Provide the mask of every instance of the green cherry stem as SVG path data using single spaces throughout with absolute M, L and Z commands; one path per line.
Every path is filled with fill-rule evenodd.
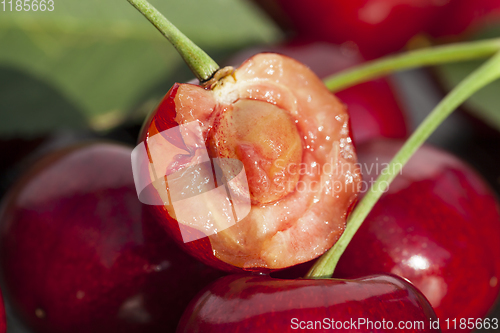
M 219 67 L 217 63 L 200 48 L 181 32 L 166 18 L 153 6 L 147 0 L 127 0 L 131 4 L 149 20 L 170 42 L 177 50 L 191 70 L 201 83 L 207 81 L 218 71 Z
M 458 43 L 448 45 L 422 49 L 408 52 L 371 61 L 351 69 L 348 69 L 328 77 L 324 79 L 324 83 L 333 93 L 357 84 L 373 79 L 381 77 L 396 71 L 415 68 L 423 66 L 434 65 L 488 57 L 500 51 L 500 39 L 496 38 L 482 41 Z
M 353 211 L 349 216 L 346 229 L 335 245 L 319 259 L 307 274 L 306 278 L 327 278 L 332 276 L 338 261 L 340 257 L 372 208 L 385 191 L 389 185 L 413 154 L 445 119 L 452 112 L 467 99 L 477 91 L 500 77 L 500 51 L 497 54 L 468 76 L 445 97 L 424 120 L 418 127 L 395 156 Z

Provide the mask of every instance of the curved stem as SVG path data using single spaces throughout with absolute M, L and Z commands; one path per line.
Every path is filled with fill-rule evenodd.
M 497 54 L 468 76 L 444 98 L 424 120 L 405 143 L 376 181 L 349 217 L 345 231 L 335 245 L 317 261 L 308 273 L 306 277 L 311 278 L 318 278 L 331 277 L 338 261 L 340 257 L 372 208 L 387 188 L 391 182 L 414 153 L 444 120 L 448 115 L 473 94 L 480 89 L 500 77 L 500 51 Z
M 181 32 L 152 5 L 147 0 L 127 0 L 131 4 L 149 20 L 170 42 L 177 50 L 191 70 L 199 80 L 201 82 L 209 80 L 219 68 L 218 64 Z
M 351 69 L 345 70 L 324 79 L 325 85 L 333 92 L 339 91 L 362 82 L 381 77 L 396 71 L 424 66 L 461 61 L 491 56 L 500 50 L 500 38 L 492 39 L 474 42 L 459 43 L 407 52 L 402 54 L 371 61 Z

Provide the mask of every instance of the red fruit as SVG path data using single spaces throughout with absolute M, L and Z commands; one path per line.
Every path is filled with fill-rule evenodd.
M 445 319 L 482 318 L 488 313 L 499 293 L 500 263 L 500 217 L 495 196 L 481 178 L 469 167 L 451 155 L 430 147 L 422 147 L 411 159 L 370 213 L 341 258 L 334 275 L 338 277 L 350 277 L 382 273 L 392 273 L 407 278 L 428 298 L 441 322 L 441 329 L 446 330 Z M 363 179 L 368 182 L 379 172 L 401 146 L 398 142 L 379 141 L 358 148 L 363 172 L 367 171 Z
M 77 146 L 53 153 L 36 163 L 32 168 L 12 189 L 5 200 L 1 214 L 1 264 L 6 287 L 15 308 L 24 320 L 37 332 L 107 332 L 165 332 L 174 330 L 182 312 L 196 292 L 222 274 L 203 265 L 182 252 L 143 212 L 135 190 L 130 161 L 131 148 L 111 143 L 92 143 Z
M 289 25 L 294 32 L 301 38 L 338 44 L 346 43 L 349 47 L 357 47 L 366 59 L 375 58 L 399 50 L 404 47 L 411 38 L 428 28 L 438 17 L 448 0 L 341 0 L 312 0 L 308 1 L 294 0 L 255 0 L 265 9 L 280 22 Z
M 360 144 L 381 137 L 402 139 L 407 137 L 408 127 L 406 123 L 405 116 L 387 79 L 379 79 L 362 83 L 334 94 L 346 105 L 351 118 L 352 134 L 355 144 Z M 240 63 L 250 56 L 259 52 L 276 52 L 293 58 L 308 66 L 318 77 L 323 78 L 343 70 L 365 62 L 358 53 L 352 50 L 348 51 L 339 46 L 326 43 L 304 43 L 300 43 L 277 46 L 270 46 L 253 48 L 242 52 L 230 59 L 229 64 Z
M 134 164 L 143 166 L 140 183 L 153 183 L 151 198 L 159 198 L 151 208 L 160 222 L 188 252 L 210 264 L 226 270 L 247 269 L 278 269 L 310 260 L 322 254 L 334 244 L 343 231 L 347 214 L 356 197 L 359 172 L 349 130 L 349 117 L 344 107 L 309 69 L 293 59 L 275 54 L 259 54 L 249 59 L 232 74 L 220 80 L 211 90 L 189 84 L 176 84 L 165 97 L 155 112 L 145 124 L 145 130 L 140 139 L 145 141 L 135 149 L 140 156 Z M 222 170 L 222 180 L 214 175 L 210 163 Z
M 446 10 L 441 16 L 439 20 L 429 29 L 429 33 L 435 37 L 457 36 L 467 31 L 474 31 L 488 23 L 493 23 L 499 19 L 500 19 L 500 0 L 455 0 L 446 5 Z
M 316 332 L 338 331 L 343 332 L 387 332 L 391 331 L 404 332 L 439 332 L 439 326 L 432 330 L 429 323 L 435 321 L 436 317 L 430 305 L 422 294 L 407 282 L 394 276 L 386 275 L 372 276 L 354 280 L 323 279 L 315 280 L 286 280 L 276 279 L 266 276 L 245 276 L 231 275 L 218 280 L 197 296 L 186 310 L 177 329 L 177 333 L 202 332 L 206 333 L 245 332 L 292 332 L 310 330 Z M 409 329 L 398 325 L 413 325 L 418 322 L 421 328 Z M 359 326 L 358 319 L 364 324 Z M 335 325 L 343 325 L 342 329 Z

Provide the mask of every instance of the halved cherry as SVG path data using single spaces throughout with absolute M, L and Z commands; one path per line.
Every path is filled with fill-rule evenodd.
M 220 268 L 231 270 L 235 267 L 246 269 L 279 269 L 310 260 L 322 254 L 335 243 L 343 231 L 348 211 L 356 198 L 360 174 L 349 128 L 349 116 L 343 104 L 331 94 L 313 72 L 301 63 L 282 55 L 269 53 L 255 55 L 233 72 L 223 77 L 207 88 L 190 84 L 175 84 L 146 123 L 136 152 L 147 160 L 142 174 L 152 186 L 147 188 L 153 201 L 153 210 L 161 222 L 190 253 L 207 262 Z M 134 162 L 140 165 L 141 157 Z

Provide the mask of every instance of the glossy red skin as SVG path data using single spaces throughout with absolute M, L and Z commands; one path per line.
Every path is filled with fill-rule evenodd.
M 430 34 L 435 37 L 447 37 L 458 36 L 466 32 L 472 32 L 489 22 L 493 23 L 500 19 L 500 0 L 476 0 L 472 1 L 468 0 L 454 0 L 446 5 L 446 12 L 441 16 L 440 20 L 433 25 L 429 31 Z
M 423 0 L 349 0 L 313 0 L 309 1 L 293 0 L 276 0 L 258 1 L 272 16 L 282 23 L 289 24 L 293 30 L 299 37 L 338 44 L 353 42 L 367 59 L 372 59 L 399 50 L 404 47 L 411 38 L 428 28 L 438 17 L 447 1 Z
M 335 271 L 334 277 L 351 277 L 369 274 L 393 273 L 409 279 L 429 299 L 441 321 L 456 318 L 482 318 L 488 313 L 499 293 L 500 265 L 500 219 L 496 197 L 486 184 L 471 168 L 447 153 L 425 146 L 419 150 L 409 163 L 410 169 L 406 167 L 375 206 L 345 251 Z M 385 163 L 402 144 L 382 141 L 359 147 L 360 163 Z M 419 256 L 419 263 L 427 261 L 428 267 L 411 265 L 409 259 L 413 256 Z M 434 168 L 433 174 L 427 173 L 430 167 Z M 371 179 L 364 174 L 364 181 Z
M 1 262 L 3 275 L 9 295 L 17 312 L 36 332 L 173 332 L 183 310 L 196 292 L 223 274 L 198 262 L 179 249 L 150 219 L 137 198 L 130 162 L 131 148 L 111 143 L 93 143 L 74 147 L 55 153 L 36 163 L 8 194 L 1 215 Z
M 383 78 L 362 83 L 334 94 L 346 104 L 351 118 L 351 123 L 354 143 L 361 144 L 379 138 L 386 138 L 403 139 L 407 137 L 409 131 L 405 114 L 401 107 L 396 95 L 391 86 L 389 80 Z M 234 56 L 227 62 L 232 65 L 238 64 L 254 54 L 261 52 L 276 52 L 291 57 L 305 64 L 321 78 L 334 74 L 342 70 L 364 63 L 363 57 L 354 51 L 347 51 L 340 47 L 332 44 L 297 41 L 286 45 L 270 46 L 253 48 L 242 52 Z
M 300 323 L 291 319 L 296 318 L 300 321 L 322 321 L 326 318 L 338 321 L 349 321 L 364 318 L 374 322 L 384 319 L 396 325 L 401 321 L 423 321 L 426 329 L 418 330 L 395 329 L 399 332 L 439 332 L 440 329 L 429 329 L 429 320 L 435 320 L 436 316 L 424 296 L 407 282 L 394 276 L 382 275 L 367 277 L 355 280 L 322 279 L 318 280 L 286 280 L 276 279 L 266 276 L 233 275 L 219 279 L 196 297 L 186 310 L 179 324 L 177 333 L 199 332 L 209 333 L 240 332 L 296 332 Z M 334 331 L 345 332 L 387 332 L 391 330 L 361 329 L 339 329 Z M 329 332 L 332 328 L 324 327 L 312 331 L 316 332 Z
M 392 89 L 387 81 L 381 79 L 363 83 L 336 93 L 335 95 L 343 101 L 348 107 L 351 117 L 351 123 L 353 134 L 353 139 L 356 144 L 361 144 L 379 138 L 390 138 L 399 139 L 406 138 L 409 133 L 405 117 L 399 106 L 394 96 Z

